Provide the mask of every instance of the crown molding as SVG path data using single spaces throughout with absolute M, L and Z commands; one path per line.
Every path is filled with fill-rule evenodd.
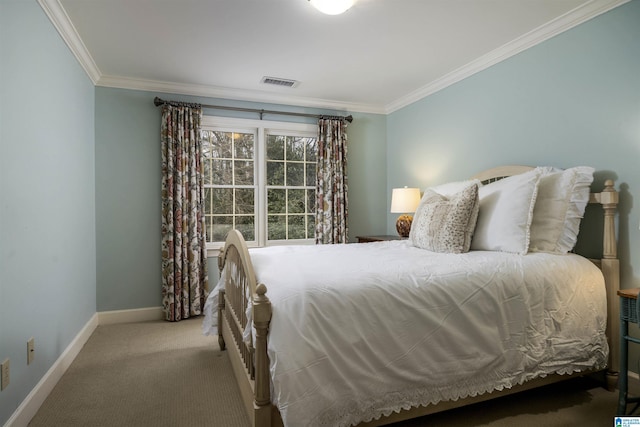
M 66 12 L 58 0 L 38 0 L 39 4 L 93 83 L 97 86 L 178 94 L 230 99 L 244 101 L 269 103 L 343 111 L 379 114 L 385 114 L 384 106 L 344 102 L 332 100 L 287 96 L 259 91 L 251 91 L 211 86 L 187 84 L 102 75 L 88 50 Z
M 307 98 L 276 94 L 269 92 L 246 90 L 204 85 L 187 84 L 116 76 L 108 76 L 102 75 L 97 82 L 96 86 L 127 89 L 205 97 L 229 99 L 241 101 L 258 102 L 334 110 L 379 114 L 385 114 L 384 106 L 379 106 L 313 98 Z
M 385 106 L 385 113 L 389 114 L 441 90 L 530 48 L 595 17 L 631 0 L 592 0 L 537 28 L 473 61 L 396 100 Z
M 79 35 L 66 12 L 58 0 L 38 0 L 39 4 L 67 45 L 95 86 L 101 75 L 98 68 L 88 50 L 82 41 Z
M 38 2 L 93 83 L 97 86 L 208 97 L 229 99 L 242 101 L 270 103 L 315 108 L 377 114 L 389 114 L 420 100 L 555 36 L 631 0 L 592 0 L 467 64 L 392 102 L 384 105 L 363 104 L 313 98 L 305 98 L 260 91 L 253 91 L 220 87 L 149 80 L 115 76 L 106 76 L 101 73 L 61 4 L 58 0 L 38 0 Z

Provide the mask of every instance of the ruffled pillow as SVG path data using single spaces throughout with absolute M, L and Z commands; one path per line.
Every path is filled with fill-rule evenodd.
M 459 192 L 447 197 L 431 189 L 427 189 L 414 216 L 409 237 L 410 242 L 415 246 L 435 252 L 448 253 L 461 253 L 468 252 L 471 244 L 472 235 L 475 228 L 479 207 L 478 186 L 475 182 L 465 187 Z
M 593 181 L 594 168 L 583 166 L 563 170 L 554 168 L 540 168 L 543 172 L 538 187 L 538 193 L 531 225 L 529 250 L 535 252 L 566 253 L 572 250 L 576 243 L 581 220 L 584 214 L 590 195 L 590 186 Z

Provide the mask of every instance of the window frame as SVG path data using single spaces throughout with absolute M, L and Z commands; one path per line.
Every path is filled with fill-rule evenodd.
M 267 240 L 267 206 L 266 147 L 267 135 L 271 134 L 291 136 L 311 137 L 318 138 L 317 124 L 273 121 L 215 116 L 204 115 L 201 124 L 202 130 L 211 130 L 229 132 L 254 133 L 256 137 L 254 143 L 254 182 L 256 191 L 254 200 L 255 206 L 256 240 L 246 242 L 248 247 L 258 247 L 297 244 L 315 244 L 315 239 Z M 207 242 L 208 256 L 217 256 L 220 249 L 224 246 L 224 242 Z

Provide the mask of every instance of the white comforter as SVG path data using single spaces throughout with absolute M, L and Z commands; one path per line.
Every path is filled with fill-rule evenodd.
M 432 253 L 398 241 L 342 245 L 270 247 L 250 250 L 258 281 L 266 284 L 273 309 L 268 345 L 272 383 L 272 402 L 279 407 L 285 426 L 347 426 L 378 418 L 404 408 L 460 398 L 504 388 L 552 373 L 563 374 L 605 366 L 608 352 L 605 334 L 606 300 L 603 275 L 590 261 L 576 255 L 529 254 L 524 256 L 504 253 L 477 251 L 459 255 Z

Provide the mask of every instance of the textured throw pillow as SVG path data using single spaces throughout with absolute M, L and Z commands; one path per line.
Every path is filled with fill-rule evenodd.
M 516 175 L 482 186 L 479 190 L 480 208 L 476 227 L 471 246 L 471 250 L 503 251 L 520 254 L 526 254 L 529 248 L 530 236 L 530 230 L 537 193 L 538 183 L 542 172 L 538 168 L 524 173 Z
M 566 253 L 572 250 L 576 243 L 580 225 L 590 194 L 590 186 L 593 181 L 593 167 L 580 166 L 564 170 L 553 168 L 539 168 L 544 172 L 539 183 L 537 196 L 531 228 L 530 245 L 529 250 L 535 252 Z
M 450 197 L 446 197 L 430 189 L 426 190 L 414 216 L 409 238 L 414 246 L 435 252 L 448 253 L 463 253 L 469 251 L 471 240 L 477 217 L 479 204 L 478 195 L 478 187 L 475 183 Z

